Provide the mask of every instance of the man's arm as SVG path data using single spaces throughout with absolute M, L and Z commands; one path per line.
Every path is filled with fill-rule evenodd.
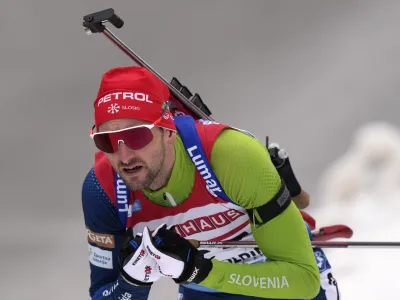
M 302 209 L 308 207 L 309 203 L 309 194 L 304 190 L 302 188 L 300 194 L 292 198 L 293 202 L 296 204 L 297 208 Z
M 90 287 L 89 292 L 91 299 L 96 300 L 105 299 L 110 300 L 133 299 L 144 300 L 148 298 L 150 287 L 134 286 L 122 279 L 118 267 L 118 261 L 120 250 L 120 239 L 125 230 L 119 219 L 118 211 L 106 194 L 97 179 L 92 169 L 87 175 L 82 186 L 82 203 L 85 226 L 88 233 L 88 249 L 90 269 Z
M 267 147 L 273 164 L 281 177 L 285 182 L 288 189 L 292 197 L 293 201 L 299 209 L 305 209 L 309 204 L 309 195 L 306 191 L 302 189 L 293 171 L 289 157 L 284 149 L 280 149 L 279 145 L 275 143 L 269 144 L 269 140 L 267 137 Z M 279 154 L 282 150 L 283 157 Z
M 266 223 L 256 228 L 252 225 L 252 233 L 261 251 L 271 261 L 252 265 L 246 264 L 233 264 L 212 259 L 213 268 L 205 280 L 199 284 L 224 292 L 268 298 L 296 298 L 309 299 L 314 297 L 318 294 L 320 287 L 320 276 L 306 228 L 299 211 L 293 201 L 282 213 Z M 224 130 L 218 138 L 213 147 L 211 159 L 211 165 L 227 195 L 239 205 L 247 209 L 259 207 L 272 200 L 280 189 L 281 179 L 273 164 L 265 146 L 255 139 L 237 131 L 229 130 Z

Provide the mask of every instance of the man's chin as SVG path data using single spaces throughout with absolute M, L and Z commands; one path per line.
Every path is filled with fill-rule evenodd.
M 136 191 L 141 190 L 147 187 L 148 186 L 146 178 L 146 176 L 141 175 L 143 176 L 121 176 L 124 182 L 131 191 Z

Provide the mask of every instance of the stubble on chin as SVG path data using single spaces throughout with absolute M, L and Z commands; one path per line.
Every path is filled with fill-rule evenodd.
M 125 184 L 129 189 L 131 191 L 137 191 L 145 189 L 149 187 L 154 180 L 155 174 L 151 174 L 153 173 L 147 168 L 145 168 L 145 169 L 140 172 L 142 172 L 141 176 L 134 179 L 124 178 L 126 177 L 120 175 L 120 177 Z

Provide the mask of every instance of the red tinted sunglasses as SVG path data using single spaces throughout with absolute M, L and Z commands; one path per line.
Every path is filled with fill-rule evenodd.
M 118 151 L 120 142 L 122 142 L 127 146 L 133 150 L 138 150 L 148 145 L 153 139 L 153 134 L 151 130 L 153 128 L 161 121 L 165 114 L 165 113 L 169 111 L 169 103 L 166 103 L 164 109 L 160 118 L 156 120 L 153 124 L 149 125 L 140 125 L 122 129 L 113 131 L 109 131 L 99 132 L 94 133 L 95 124 L 90 131 L 90 137 L 93 139 L 96 146 L 99 150 L 108 153 L 114 153 Z
M 108 153 L 113 153 L 117 152 L 119 147 L 119 143 L 122 142 L 127 146 L 133 150 L 138 150 L 148 145 L 153 139 L 153 135 L 151 129 L 155 127 L 161 120 L 160 118 L 152 124 L 148 125 L 140 125 L 122 129 L 113 131 L 109 131 L 99 132 L 94 133 L 95 126 L 94 125 L 90 131 L 90 137 L 93 139 L 96 146 L 99 150 Z

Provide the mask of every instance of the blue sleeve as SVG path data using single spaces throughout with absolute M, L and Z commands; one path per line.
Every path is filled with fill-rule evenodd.
M 118 211 L 107 195 L 97 179 L 93 169 L 91 169 L 84 180 L 82 188 L 82 203 L 85 226 L 87 231 L 88 243 L 88 255 L 90 270 L 90 284 L 89 293 L 92 300 L 122 300 L 126 299 L 147 300 L 150 291 L 150 287 L 140 287 L 129 284 L 121 277 L 118 267 L 120 237 L 124 233 L 125 229 L 120 221 Z

